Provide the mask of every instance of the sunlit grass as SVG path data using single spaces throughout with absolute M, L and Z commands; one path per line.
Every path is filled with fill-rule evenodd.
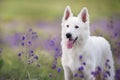
M 23 19 L 40 20 L 48 20 L 61 19 L 64 10 L 67 5 L 70 5 L 74 13 L 77 15 L 82 7 L 86 6 L 89 10 L 89 11 L 91 18 L 92 19 L 96 18 L 97 16 L 97 18 L 109 16 L 113 15 L 115 12 L 115 14 L 119 14 L 120 12 L 119 7 L 120 9 L 119 1 L 115 0 L 117 1 L 108 1 L 110 0 L 103 1 L 89 0 L 91 1 L 85 0 L 78 0 L 74 1 L 74 0 L 73 1 L 69 0 L 68 1 L 60 0 L 62 1 L 52 0 L 53 1 L 46 0 L 42 1 L 44 0 L 15 0 L 8 1 L 10 0 L 4 0 L 6 1 L 1 1 L 0 15 L 3 19 L 7 20 L 6 19 L 10 20 L 9 19 L 21 18 Z

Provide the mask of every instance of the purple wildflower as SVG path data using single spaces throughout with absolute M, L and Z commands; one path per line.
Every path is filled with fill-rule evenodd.
M 31 44 L 31 41 L 28 41 L 28 44 Z
M 83 71 L 84 69 L 84 67 L 82 66 L 78 68 L 78 71 Z
M 25 36 L 24 37 L 23 35 L 22 40 L 25 40 Z
M 111 69 L 111 67 L 112 66 L 108 65 L 108 69 Z
M 115 76 L 116 80 L 119 80 L 120 78 L 120 69 L 116 69 L 116 75 Z
M 25 45 L 23 41 L 21 44 L 23 47 Z
M 103 78 L 107 78 L 107 74 L 105 72 L 103 75 Z
M 84 75 L 80 75 L 80 78 L 84 78 Z
M 61 68 L 58 68 L 57 72 L 58 71 L 59 74 L 61 72 Z
M 86 64 L 86 62 L 83 62 L 84 67 Z
M 30 53 L 30 56 L 34 56 L 34 53 Z
M 52 69 L 55 69 L 56 68 L 56 64 L 53 64 L 52 67 Z
M 38 60 L 38 56 L 36 55 L 35 57 L 34 55 L 34 59 Z
M 52 77 L 52 73 L 51 74 L 50 72 L 49 77 Z
M 97 71 L 101 71 L 102 70 L 101 67 L 98 66 L 97 69 Z
M 2 48 L 0 48 L 0 55 L 2 52 Z
M 107 73 L 110 77 L 111 75 L 109 71 L 108 71 L 106 71 L 106 75 Z
M 55 44 L 54 40 L 50 40 L 49 43 L 50 46 L 54 46 Z
M 30 53 L 34 53 L 34 51 L 32 50 L 30 50 Z
M 109 58 L 108 60 L 107 58 L 106 62 L 110 62 Z
M 76 73 L 75 72 L 74 77 L 78 77 L 78 74 Z
M 82 55 L 80 55 L 79 57 L 80 61 L 82 59 Z
M 91 72 L 91 73 L 95 78 L 98 74 L 98 73 L 96 70 L 95 72 Z
M 19 58 L 22 54 L 23 53 L 18 53 Z
M 32 34 L 36 34 L 36 32 L 32 32 Z

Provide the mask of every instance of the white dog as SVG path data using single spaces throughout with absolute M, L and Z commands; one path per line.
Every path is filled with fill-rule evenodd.
M 62 21 L 62 33 L 61 31 L 62 37 L 61 45 L 62 47 L 62 65 L 64 70 L 64 74 L 65 80 L 71 80 L 76 79 L 81 80 L 79 79 L 88 80 L 99 80 L 95 78 L 100 76 L 101 78 L 101 80 L 114 80 L 114 63 L 111 50 L 110 45 L 107 40 L 106 41 L 103 37 L 91 36 L 90 37 L 89 20 L 89 16 L 88 11 L 86 7 L 84 7 L 78 15 L 77 17 L 73 16 L 73 15 L 69 6 L 67 6 L 64 12 L 64 15 Z

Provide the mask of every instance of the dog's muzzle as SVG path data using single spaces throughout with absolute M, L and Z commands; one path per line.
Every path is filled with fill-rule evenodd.
M 76 41 L 77 41 L 78 37 L 74 38 L 76 39 L 68 38 L 67 44 L 67 48 L 70 49 L 71 49 Z

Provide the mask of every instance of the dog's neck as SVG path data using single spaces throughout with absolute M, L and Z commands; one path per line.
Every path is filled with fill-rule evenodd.
M 81 51 L 84 47 L 89 37 L 90 36 L 86 37 L 85 39 L 78 40 L 74 45 L 73 50 L 78 49 L 78 48 L 81 49 Z M 78 47 L 78 46 L 79 46 L 80 47 Z

